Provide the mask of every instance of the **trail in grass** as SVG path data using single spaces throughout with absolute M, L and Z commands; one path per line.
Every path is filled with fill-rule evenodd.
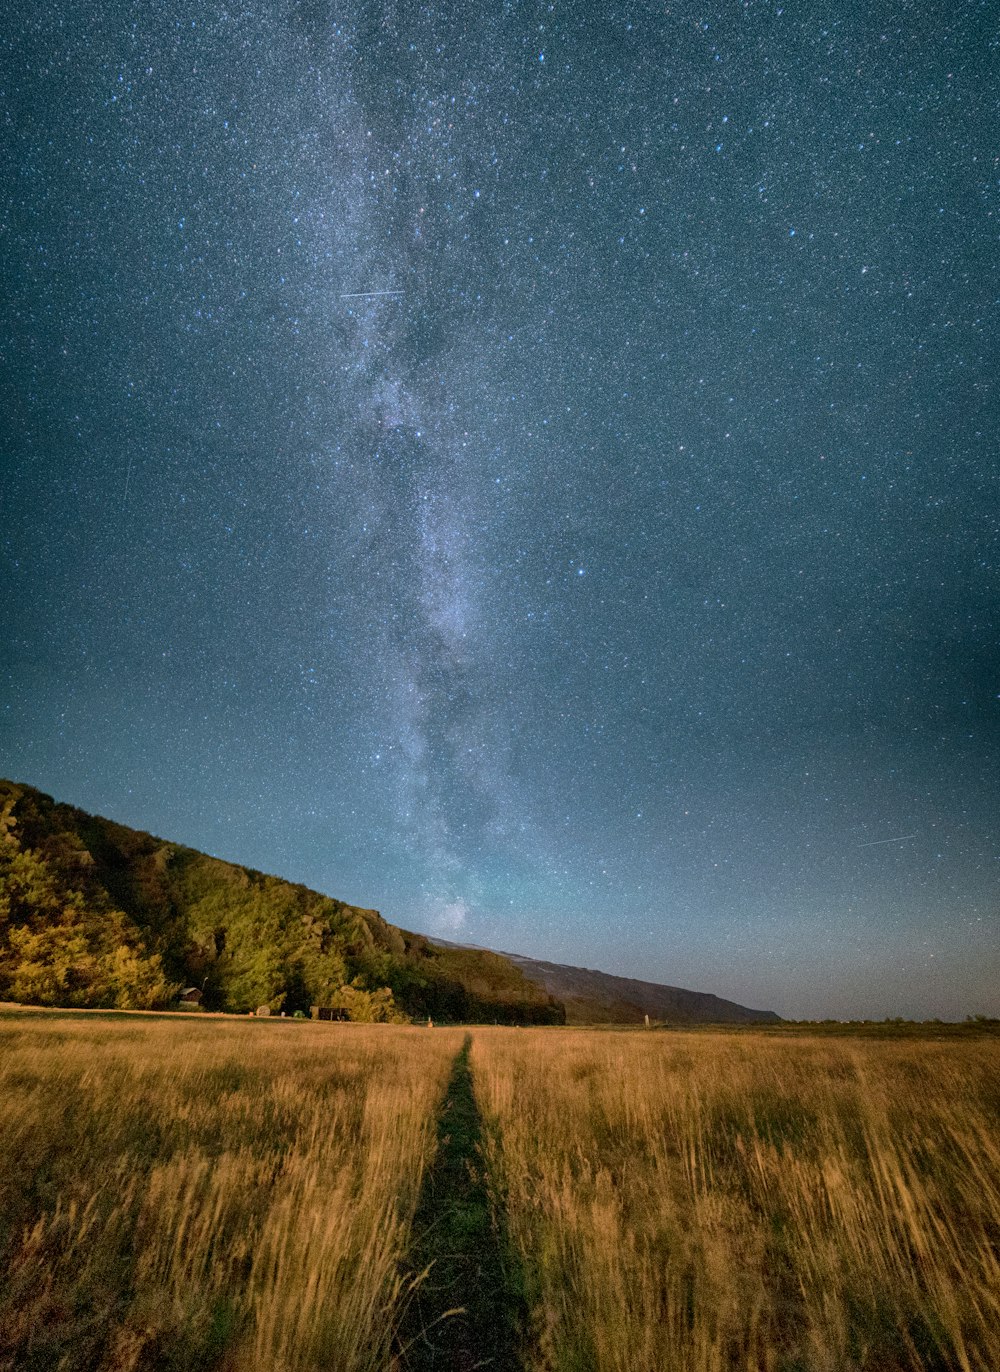
M 398 1341 L 398 1366 L 406 1372 L 470 1372 L 474 1369 L 488 1369 L 492 1372 L 519 1372 L 523 1365 L 518 1355 L 519 1334 L 524 1322 L 521 1273 L 513 1258 L 499 1207 L 491 1206 L 481 1147 L 482 1123 L 475 1099 L 469 1062 L 470 1036 L 456 1059 L 438 1123 L 438 1150 L 422 1191 L 414 1223 L 414 1241 L 407 1262 L 414 1275 L 429 1270 L 414 1292 Z

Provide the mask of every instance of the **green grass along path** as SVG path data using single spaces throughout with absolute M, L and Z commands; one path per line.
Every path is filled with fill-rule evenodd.
M 475 1098 L 469 1062 L 471 1038 L 467 1038 L 455 1062 L 438 1122 L 438 1150 L 422 1190 L 414 1222 L 414 1238 L 407 1264 L 414 1276 L 430 1269 L 416 1287 L 399 1335 L 398 1366 L 406 1372 L 471 1372 L 477 1368 L 494 1372 L 520 1372 L 524 1364 L 517 1354 L 525 1319 L 521 1275 L 504 1231 L 502 1207 L 492 1203 L 481 1150 L 482 1124 Z

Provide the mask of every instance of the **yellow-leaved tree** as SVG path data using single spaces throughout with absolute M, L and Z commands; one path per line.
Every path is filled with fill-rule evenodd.
M 12 799 L 0 811 L 0 997 L 34 1005 L 145 1009 L 167 1004 L 177 989 L 167 980 L 159 954 L 148 952 L 137 929 L 125 913 L 71 885 L 67 874 L 37 850 L 23 848 L 18 840 Z M 84 870 L 83 855 L 76 855 L 78 871 Z

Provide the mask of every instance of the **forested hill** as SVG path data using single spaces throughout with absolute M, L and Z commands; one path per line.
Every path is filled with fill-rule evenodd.
M 0 998 L 40 1005 L 153 1008 L 170 1005 L 184 986 L 202 989 L 205 1008 L 243 1012 L 264 1004 L 290 1014 L 317 1004 L 345 1009 L 352 1019 L 380 1020 L 418 1017 L 472 1022 L 559 1023 L 566 1019 L 562 1005 L 502 956 L 484 951 L 441 947 L 389 924 L 375 910 L 356 907 L 272 876 L 224 861 L 59 803 L 29 786 L 0 780 Z

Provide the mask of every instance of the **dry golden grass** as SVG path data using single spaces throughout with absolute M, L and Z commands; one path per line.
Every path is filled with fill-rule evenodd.
M 476 1029 L 471 1061 L 500 1215 L 521 1263 L 532 1323 L 526 1366 L 544 1372 L 994 1372 L 1000 1367 L 1000 1050 L 993 1041 L 871 1041 L 765 1035 Z M 0 1371 L 191 1372 L 352 1372 L 393 1366 L 393 1333 L 407 1295 L 402 1263 L 421 1179 L 434 1145 L 434 1115 L 464 1035 L 459 1031 L 173 1017 L 23 1014 L 0 1017 Z
M 640 1034 L 489 1030 L 475 1033 L 472 1064 L 493 1170 L 506 1201 L 509 1232 L 522 1260 L 534 1328 L 529 1366 L 549 1372 L 833 1372 L 961 1369 L 965 1372 L 996 1372 L 1000 1365 L 1000 1052 L 992 1042 L 778 1040 L 762 1035 Z
M 402 1292 L 400 1266 L 424 1166 L 433 1145 L 435 1114 L 462 1034 L 393 1027 L 171 1018 L 23 1014 L 0 1019 L 0 1369 L 93 1369 L 121 1372 L 218 1368 L 222 1372 L 310 1372 L 324 1367 L 350 1372 L 388 1367 Z

